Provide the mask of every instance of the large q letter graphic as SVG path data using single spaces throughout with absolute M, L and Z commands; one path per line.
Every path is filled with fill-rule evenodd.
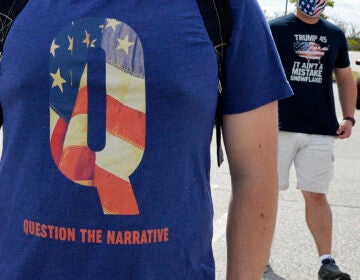
M 69 179 L 81 185 L 97 187 L 104 214 L 116 215 L 139 215 L 139 209 L 129 177 L 139 165 L 144 153 L 145 141 L 146 108 L 145 87 L 145 76 L 142 46 L 137 34 L 126 24 L 117 20 L 108 18 L 88 18 L 73 22 L 65 28 L 53 39 L 50 50 L 49 88 L 50 92 L 50 141 L 52 156 L 59 170 Z

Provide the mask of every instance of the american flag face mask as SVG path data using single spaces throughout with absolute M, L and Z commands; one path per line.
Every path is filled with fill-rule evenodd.
M 318 17 L 324 10 L 327 3 L 327 0 L 298 0 L 298 7 L 303 14 L 310 17 Z

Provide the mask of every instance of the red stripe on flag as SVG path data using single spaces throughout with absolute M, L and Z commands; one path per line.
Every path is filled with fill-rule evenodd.
M 129 215 L 138 215 L 139 211 L 137 203 L 130 183 L 116 176 L 97 166 L 95 166 L 93 184 L 97 188 L 103 209 L 104 213 L 108 214 Z
M 111 134 L 124 140 L 141 149 L 144 149 L 145 145 L 145 128 L 146 116 L 143 112 L 135 110 L 119 102 L 115 99 L 108 95 L 107 98 L 107 129 Z
M 62 154 L 64 141 L 67 129 L 67 125 L 65 121 L 61 118 L 59 118 L 54 128 L 50 141 L 51 152 L 56 165 L 58 165 Z
M 62 172 L 65 176 L 74 181 L 85 180 L 91 180 L 93 177 L 94 168 L 95 164 L 95 153 L 86 147 L 72 146 L 65 148 L 60 161 L 58 167 Z
M 82 88 L 81 88 L 78 93 L 75 104 L 72 114 L 72 118 L 73 117 L 80 114 L 87 114 L 88 110 L 88 90 L 86 86 Z
M 146 114 L 140 111 L 131 108 L 121 103 L 112 97 L 107 94 L 107 117 L 106 124 L 108 132 L 132 144 L 140 149 L 144 149 L 145 145 L 145 140 Z M 72 115 L 72 117 L 76 115 L 83 114 L 87 114 L 88 107 L 88 96 L 87 87 L 83 87 L 79 91 L 74 108 Z

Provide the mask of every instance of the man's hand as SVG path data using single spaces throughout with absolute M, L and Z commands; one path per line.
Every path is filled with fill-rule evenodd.
M 338 136 L 339 139 L 342 139 L 349 138 L 351 135 L 353 125 L 351 121 L 349 120 L 342 120 L 340 124 L 338 130 L 336 132 Z

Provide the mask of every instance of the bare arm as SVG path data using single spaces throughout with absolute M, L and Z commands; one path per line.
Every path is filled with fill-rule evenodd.
M 345 68 L 335 68 L 335 74 L 338 88 L 340 104 L 342 109 L 343 117 L 354 117 L 356 100 L 357 93 L 356 92 L 356 87 L 355 82 L 353 78 L 350 66 Z M 339 138 L 342 139 L 350 137 L 352 129 L 352 123 L 349 121 L 341 121 L 337 132 Z
M 227 275 L 227 280 L 257 280 L 261 279 L 270 251 L 274 231 L 277 208 L 278 192 L 277 169 L 277 136 L 278 132 L 277 101 L 246 113 L 224 116 L 224 141 L 230 168 L 232 183 L 232 193 L 229 210 L 227 233 L 228 260 Z

